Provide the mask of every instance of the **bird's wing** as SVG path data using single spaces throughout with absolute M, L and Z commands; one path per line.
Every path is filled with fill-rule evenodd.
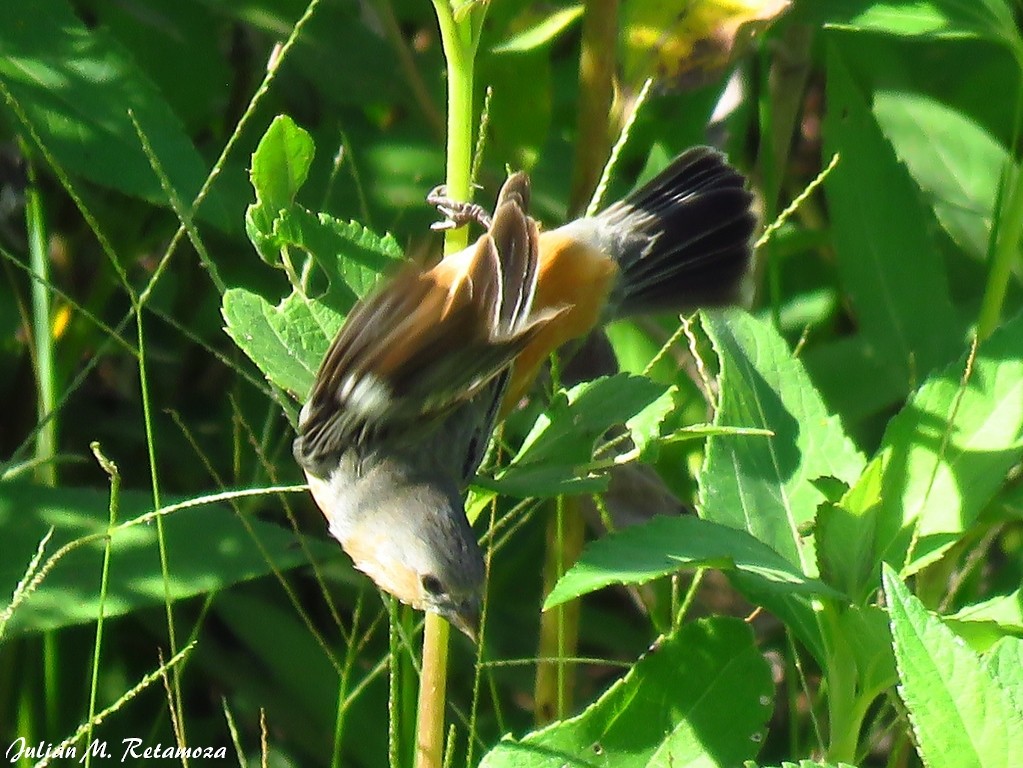
M 528 213 L 529 179 L 522 173 L 511 176 L 502 188 L 490 231 L 466 250 L 447 258 L 430 271 L 408 266 L 353 309 L 322 362 L 309 400 L 302 412 L 294 453 L 302 465 L 314 471 L 368 433 L 400 434 L 435 426 L 461 405 L 478 397 L 500 397 L 501 386 L 490 386 L 533 336 L 561 312 L 557 309 L 532 314 L 532 299 L 536 289 L 539 231 Z

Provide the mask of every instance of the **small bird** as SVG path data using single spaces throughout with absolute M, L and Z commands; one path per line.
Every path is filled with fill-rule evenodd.
M 480 465 L 498 417 L 514 407 L 529 390 L 546 358 L 556 349 L 611 320 L 632 315 L 734 303 L 742 299 L 752 258 L 751 237 L 757 223 L 743 176 L 715 149 L 700 146 L 684 152 L 645 186 L 600 213 L 542 233 L 528 214 L 530 183 L 524 172 L 510 175 L 500 191 L 492 218 L 475 205 L 434 200 L 455 226 L 475 218 L 488 230 L 472 245 L 427 269 L 409 264 L 354 307 L 323 360 L 310 396 L 301 411 L 293 451 L 332 533 L 357 566 L 383 590 L 414 607 L 438 613 L 475 641 L 478 632 L 485 573 L 483 556 L 464 513 L 464 493 Z

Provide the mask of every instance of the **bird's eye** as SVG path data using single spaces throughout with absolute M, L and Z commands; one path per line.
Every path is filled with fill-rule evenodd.
M 421 583 L 424 590 L 431 595 L 438 595 L 444 592 L 443 583 L 435 576 L 428 574 L 421 577 Z

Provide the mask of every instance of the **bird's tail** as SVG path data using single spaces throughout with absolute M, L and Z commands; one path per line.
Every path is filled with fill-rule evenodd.
M 708 147 L 695 147 L 680 155 L 661 173 L 644 186 L 589 220 L 595 226 L 602 250 L 615 258 L 621 273 L 609 301 L 615 316 L 664 311 L 681 311 L 697 307 L 742 303 L 752 256 L 752 237 L 757 218 L 751 209 L 752 195 L 745 188 L 745 177 L 729 165 L 721 153 Z

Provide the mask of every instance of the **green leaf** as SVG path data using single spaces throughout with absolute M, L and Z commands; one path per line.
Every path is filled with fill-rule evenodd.
M 630 671 L 582 714 L 532 733 L 517 741 L 506 738 L 484 757 L 480 768 L 647 768 L 654 766 L 738 765 L 758 752 L 775 694 L 768 667 L 756 645 L 750 628 L 737 619 L 718 618 L 686 624 L 677 634 L 656 644 Z
M 708 438 L 705 464 L 699 478 L 699 509 L 702 517 L 754 535 L 807 577 L 817 576 L 813 536 L 809 534 L 819 505 L 827 499 L 813 482 L 819 477 L 831 477 L 851 484 L 858 476 L 865 462 L 844 433 L 838 419 L 828 414 L 800 361 L 793 357 L 784 341 L 770 325 L 738 310 L 704 312 L 702 322 L 720 361 L 720 401 L 714 423 L 720 426 L 737 426 L 769 430 L 774 436 L 725 436 Z M 783 619 L 820 660 L 825 658 L 825 649 L 814 609 L 805 596 L 763 589 L 763 583 L 738 572 L 733 581 L 751 600 L 766 607 Z
M 700 477 L 700 508 L 702 517 L 751 533 L 809 576 L 816 575 L 812 541 L 803 536 L 802 527 L 813 521 L 819 504 L 827 499 L 812 481 L 828 476 L 851 484 L 859 475 L 865 462 L 844 433 L 837 418 L 828 414 L 799 360 L 794 358 L 782 338 L 766 323 L 738 310 L 703 313 L 703 325 L 720 360 L 720 402 L 714 424 L 767 430 L 774 435 L 726 436 L 708 438 L 706 463 Z
M 277 115 L 261 139 L 252 157 L 250 179 L 256 195 L 257 205 L 265 206 L 273 213 L 291 206 L 299 190 L 305 182 L 315 153 L 315 147 L 310 134 L 301 128 L 288 115 Z
M 550 405 L 538 419 L 507 468 L 491 481 L 484 481 L 484 485 L 510 495 L 537 496 L 599 491 L 607 486 L 607 477 L 593 473 L 587 466 L 591 463 L 595 443 L 612 427 L 626 422 L 660 401 L 668 388 L 643 377 L 626 374 L 618 374 L 583 383 L 555 394 Z
M 842 500 L 829 524 L 834 541 L 832 571 L 845 573 L 847 580 L 837 583 L 857 600 L 865 600 L 877 585 L 877 569 L 882 561 L 900 565 L 903 575 L 913 573 L 937 559 L 960 538 L 1002 486 L 1010 468 L 1023 459 L 1023 315 L 1019 315 L 980 344 L 971 363 L 968 354 L 931 377 L 889 423 L 880 448 L 861 477 Z M 849 549 L 855 549 L 859 565 L 854 569 L 848 566 Z
M 640 459 L 650 462 L 656 458 L 656 447 L 662 440 L 662 426 L 665 420 L 674 410 L 678 396 L 678 389 L 675 385 L 666 390 L 654 401 L 626 421 L 626 426 L 629 431 L 634 445 L 638 451 Z
M 978 652 L 986 652 L 1008 635 L 1023 636 L 1023 590 L 1017 590 L 1011 594 L 999 596 L 965 607 L 945 619 L 947 625 L 970 644 L 971 648 Z
M 234 288 L 224 292 L 222 311 L 226 324 L 226 332 L 272 383 L 303 401 L 311 390 L 319 365 L 343 321 L 343 317 L 323 304 L 308 300 L 294 293 L 275 307 L 261 297 L 244 289 Z
M 905 396 L 929 371 L 953 358 L 966 328 L 952 308 L 948 281 L 937 240 L 928 226 L 929 212 L 924 208 L 921 193 L 885 138 L 868 106 L 871 94 L 864 92 L 847 70 L 839 44 L 829 45 L 827 95 L 829 106 L 824 119 L 825 157 L 839 152 L 841 163 L 825 182 L 840 277 L 853 305 L 860 334 L 883 367 L 884 380 L 873 385 Z
M 888 617 L 883 610 L 875 606 L 847 606 L 820 612 L 822 622 L 826 624 L 829 643 L 828 673 L 831 685 L 846 683 L 842 691 L 855 701 L 843 702 L 843 706 L 866 711 L 871 702 L 898 683 Z
M 908 37 L 945 38 L 978 37 L 993 40 L 1002 40 L 1015 29 L 1011 14 L 1002 0 L 916 0 L 912 3 L 898 2 L 878 2 L 874 0 L 839 0 L 830 4 L 828 27 L 875 32 Z
M 178 510 L 163 517 L 169 571 L 169 599 L 178 600 L 216 590 L 270 573 L 272 567 L 283 570 L 308 563 L 292 532 L 254 519 L 248 521 L 256 540 L 249 535 L 236 513 L 222 503 Z M 89 535 L 103 534 L 108 528 L 108 493 L 99 490 L 65 487 L 54 489 L 9 481 L 0 485 L 0 530 L 4 530 L 4 557 L 0 559 L 0 594 L 11 595 L 42 538 L 51 526 L 56 530 L 46 550 L 50 555 L 67 542 Z M 32 594 L 18 607 L 8 628 L 10 632 L 43 631 L 97 620 L 104 540 L 99 537 L 64 556 Z M 165 602 L 156 526 L 141 524 L 117 530 L 111 538 L 112 547 L 105 616 L 113 617 Z M 129 520 L 152 509 L 151 494 L 134 491 L 120 492 L 120 521 Z M 339 550 L 330 543 L 309 541 L 316 557 L 334 558 Z M 259 546 L 265 549 L 272 562 L 265 560 Z
M 821 582 L 807 577 L 776 552 L 744 531 L 689 516 L 654 518 L 647 523 L 631 526 L 597 540 L 588 546 L 578 560 L 558 582 L 544 603 L 544 610 L 612 584 L 642 584 L 685 568 L 706 567 L 741 571 L 756 579 L 764 590 L 840 597 L 837 593 Z
M 945 621 L 974 622 L 990 622 L 998 625 L 1009 632 L 1023 634 L 1023 590 L 1017 589 L 1012 594 L 999 596 L 962 608 L 956 613 L 949 617 Z
M 1011 160 L 1004 146 L 971 116 L 925 95 L 882 89 L 873 94 L 873 111 L 879 126 L 891 144 L 900 161 L 906 165 L 941 225 L 964 251 L 975 258 L 986 258 L 998 190 L 997 180 L 1005 171 Z M 934 142 L 931 137 L 941 134 L 942 142 Z
M 318 301 L 326 304 L 339 313 L 346 314 L 357 299 L 371 290 L 380 278 L 401 261 L 403 255 L 400 247 L 391 235 L 379 236 L 355 221 L 342 221 L 324 213 L 315 214 L 294 204 L 289 210 L 281 211 L 273 222 L 271 240 L 278 249 L 297 248 L 306 252 L 323 272 L 328 282 L 328 288 L 317 296 Z
M 545 45 L 553 40 L 583 15 L 584 6 L 580 4 L 571 6 L 554 11 L 549 15 L 529 28 L 509 38 L 491 49 L 493 53 L 517 53 L 534 50 Z
M 40 0 L 36 2 L 0 2 L 0 83 L 10 94 L 49 153 L 67 171 L 126 194 L 160 204 L 168 202 L 133 125 L 129 110 L 138 122 L 178 197 L 187 205 L 195 198 L 206 176 L 206 164 L 157 88 L 134 64 L 129 54 L 101 28 L 88 29 L 62 0 Z M 216 189 L 200 210 L 202 216 L 225 230 L 234 227 Z M 10 117 L 7 102 L 0 98 L 0 109 Z
M 1023 639 L 1012 637 L 1005 637 L 998 641 L 991 650 L 984 658 L 984 665 L 989 674 L 1005 689 L 1018 715 L 1023 719 Z
M 1018 764 L 1019 745 L 1023 743 L 1023 716 L 1014 707 L 1005 688 L 989 673 L 979 658 L 961 643 L 939 619 L 931 615 L 898 579 L 894 571 L 885 564 L 882 579 L 890 614 L 894 649 L 900 680 L 898 691 L 908 711 L 917 750 L 925 765 L 994 768 L 1009 768 Z
M 317 298 L 342 315 L 347 314 L 357 299 L 369 291 L 380 277 L 402 258 L 402 250 L 390 235 L 379 236 L 357 222 L 340 220 L 326 213 L 314 213 L 295 202 L 295 197 L 308 176 L 315 149 L 311 137 L 286 116 L 277 116 L 268 129 L 253 156 L 251 178 L 257 201 L 246 210 L 246 232 L 262 259 L 272 266 L 290 269 L 293 282 L 298 282 L 291 249 L 303 250 L 322 271 L 327 283 Z M 302 293 L 310 297 L 314 291 L 307 285 L 309 278 L 303 276 Z

